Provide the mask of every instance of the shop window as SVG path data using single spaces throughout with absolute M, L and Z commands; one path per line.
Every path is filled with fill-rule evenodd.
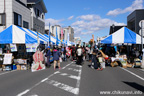
M 21 15 L 14 12 L 14 24 L 17 25 L 21 27 L 22 25 L 22 16 Z

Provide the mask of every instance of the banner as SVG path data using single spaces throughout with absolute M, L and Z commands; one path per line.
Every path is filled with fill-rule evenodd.
M 29 52 L 36 52 L 38 44 L 26 44 L 26 51 Z
M 17 51 L 17 47 L 16 44 L 10 44 L 11 53 L 12 52 L 13 52 Z
M 4 55 L 4 59 L 3 64 L 11 64 L 12 58 L 12 53 L 5 53 Z

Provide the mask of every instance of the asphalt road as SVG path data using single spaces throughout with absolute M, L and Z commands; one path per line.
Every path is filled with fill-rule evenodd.
M 78 65 L 75 64 L 75 62 L 69 61 L 65 62 L 62 62 L 61 65 L 62 69 L 59 69 L 53 70 L 53 66 L 50 68 L 36 72 L 31 72 L 31 70 L 21 71 L 10 71 L 0 72 L 0 96 L 102 96 L 100 95 L 108 96 L 106 95 L 112 96 L 110 95 L 116 96 L 121 94 L 123 96 L 130 96 L 135 93 L 135 96 L 140 95 L 144 96 L 144 69 L 134 68 L 127 68 L 125 69 L 120 67 L 116 67 L 112 68 L 113 67 L 107 67 L 102 71 L 98 71 L 94 69 L 89 68 L 88 66 L 90 63 L 86 61 L 84 63 L 82 66 Z

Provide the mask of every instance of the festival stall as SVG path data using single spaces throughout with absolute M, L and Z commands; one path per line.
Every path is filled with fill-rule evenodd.
M 125 27 L 123 27 L 117 31 L 103 40 L 101 40 L 101 43 L 108 44 L 119 44 L 123 43 L 132 44 L 141 44 L 141 36 L 137 34 L 129 29 Z M 114 66 L 116 66 L 119 64 L 115 61 L 120 61 L 122 65 L 122 67 L 126 68 L 127 67 L 133 67 L 129 64 L 128 64 L 126 55 L 122 55 L 122 56 L 118 54 L 118 55 L 115 56 L 117 57 L 112 57 L 111 60 L 112 61 L 111 64 L 112 68 Z
M 38 36 L 31 35 L 31 33 L 22 29 L 23 28 L 13 25 L 10 26 L 6 29 L 0 33 L 0 44 L 5 45 L 11 46 L 10 47 L 12 53 L 9 53 L 3 52 L 3 54 L 1 54 L 1 58 L 0 59 L 3 63 L 0 64 L 3 65 L 2 69 L 5 70 L 17 69 L 15 67 L 17 66 L 18 71 L 19 70 L 26 70 L 27 68 L 27 58 L 25 57 L 24 56 L 27 56 L 26 51 L 26 50 L 30 50 L 30 49 L 34 51 L 36 51 L 36 49 L 38 45 L 38 43 L 43 43 L 44 45 L 45 41 L 41 39 L 38 40 L 40 41 L 38 42 L 37 37 Z M 33 44 L 32 46 L 28 47 L 27 48 L 27 45 L 25 49 L 25 44 Z M 23 58 L 20 58 L 20 53 L 22 57 L 23 56 Z M 4 51 L 4 47 L 1 51 Z M 12 65 L 13 63 L 14 65 Z M 18 64 L 16 65 L 14 64 Z

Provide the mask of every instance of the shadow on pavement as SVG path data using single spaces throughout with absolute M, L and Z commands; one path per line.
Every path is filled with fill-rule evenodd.
M 141 85 L 134 82 L 126 82 L 124 81 L 122 82 L 138 90 L 143 92 L 144 94 L 144 86 Z

